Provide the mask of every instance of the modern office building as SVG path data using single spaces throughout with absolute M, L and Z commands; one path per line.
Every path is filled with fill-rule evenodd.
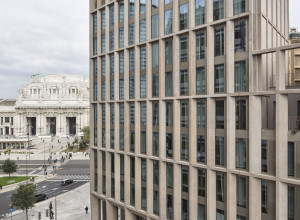
M 288 50 L 300 47 L 299 44 L 289 45 L 289 1 L 285 0 L 126 0 L 90 0 L 90 37 L 91 139 L 91 197 L 92 219 L 111 220 L 115 219 L 138 220 L 170 219 L 179 220 L 254 220 L 293 220 L 300 219 L 300 170 L 300 135 L 298 121 L 300 114 L 300 88 L 289 86 Z

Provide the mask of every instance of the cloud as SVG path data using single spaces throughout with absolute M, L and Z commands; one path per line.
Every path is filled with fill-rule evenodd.
M 0 1 L 0 43 L 0 98 L 16 98 L 18 89 L 21 89 L 24 83 L 28 83 L 32 74 L 41 73 L 45 74 L 56 73 L 88 74 L 89 68 L 88 52 L 89 50 L 89 3 L 85 0 L 42 0 L 16 0 L 12 1 Z

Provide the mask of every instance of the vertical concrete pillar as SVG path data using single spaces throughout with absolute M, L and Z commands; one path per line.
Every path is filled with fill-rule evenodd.
M 235 168 L 235 99 L 234 97 L 230 97 L 228 96 L 226 100 L 226 110 L 227 110 L 225 114 L 226 114 L 226 132 L 227 130 L 225 153 L 226 151 L 226 164 L 228 169 L 234 170 Z
M 261 180 L 254 177 L 249 177 L 249 219 L 252 219 L 261 220 Z M 256 158 L 258 158 L 257 156 Z
M 286 220 L 288 215 L 288 194 L 288 185 L 285 183 L 278 181 L 276 181 L 276 220 Z M 297 209 L 296 206 L 295 208 Z
M 227 182 L 226 185 L 227 190 L 226 195 L 227 199 L 226 204 L 226 210 L 227 218 L 225 219 L 236 219 L 237 214 L 236 195 L 236 176 L 235 174 L 227 173 L 227 179 L 226 177 Z M 231 160 L 233 160 L 232 158 Z M 225 190 L 226 192 L 226 189 Z
M 209 169 L 207 171 L 207 219 L 212 220 L 216 220 L 216 173 L 213 171 Z
M 189 161 L 192 163 L 197 163 L 197 122 L 197 100 L 195 99 L 190 99 L 189 104 L 189 144 Z
M 160 100 L 159 103 L 159 157 L 162 158 L 166 158 L 166 104 L 164 101 Z
M 189 219 L 197 219 L 198 213 L 198 193 L 195 192 L 198 192 L 198 182 L 197 184 L 198 169 L 194 167 L 190 166 L 189 171 L 189 212 Z
M 91 203 L 91 214 L 92 220 L 99 220 L 100 218 L 100 212 L 99 207 L 100 207 L 99 203 L 99 199 L 94 196 L 91 193 L 90 197 Z
M 135 207 L 140 210 L 141 208 L 141 158 L 136 157 L 135 162 L 135 185 L 136 183 L 135 190 Z
M 153 160 L 147 159 L 147 177 L 146 188 L 147 186 L 147 212 L 149 213 L 153 213 L 153 181 Z
M 226 48 L 226 54 L 233 54 L 231 55 L 227 55 L 226 58 L 226 67 L 225 65 L 226 72 L 225 77 L 226 85 L 226 89 L 227 93 L 233 93 L 234 91 L 234 39 L 234 21 L 228 20 L 226 23 Z M 230 8 L 232 13 L 232 0 L 229 0 L 231 3 Z M 226 1 L 227 4 L 225 5 L 229 6 L 228 3 L 228 1 Z M 227 6 L 226 10 L 229 10 Z
M 207 140 L 207 165 L 210 166 L 214 166 L 215 164 L 215 99 L 211 98 L 207 98 Z
M 111 203 L 112 202 L 106 201 L 106 209 L 107 219 L 110 220 L 110 219 L 113 220 L 118 219 L 118 208 Z
M 173 103 L 173 159 L 177 161 L 181 160 L 180 159 L 180 101 L 178 100 L 174 100 Z
M 173 167 L 174 176 L 173 183 L 174 188 L 173 191 L 173 216 L 174 220 L 181 220 L 181 166 L 177 164 L 174 164 Z
M 152 122 L 153 118 L 152 109 L 152 103 L 151 101 L 147 101 L 146 104 L 146 114 L 147 112 L 146 119 L 146 154 L 149 156 L 153 155 L 152 154 L 152 127 L 153 129 Z M 140 143 L 139 141 L 138 143 Z
M 207 40 L 206 55 L 206 69 L 207 75 L 206 73 L 207 79 L 207 94 L 210 95 L 214 94 L 214 39 L 214 28 L 210 26 L 208 26 L 207 29 L 207 39 L 211 39 L 209 40 Z
M 166 163 L 165 163 L 161 161 L 159 163 L 159 208 L 160 218 L 162 219 L 166 219 L 166 209 L 167 205 L 166 196 Z

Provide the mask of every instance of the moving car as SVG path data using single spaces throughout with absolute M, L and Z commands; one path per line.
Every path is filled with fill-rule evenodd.
M 61 181 L 61 186 L 65 186 L 70 184 L 74 182 L 73 181 L 72 179 L 65 179 Z
M 44 200 L 48 199 L 48 196 L 45 194 L 37 194 L 35 195 L 36 199 L 36 203 Z

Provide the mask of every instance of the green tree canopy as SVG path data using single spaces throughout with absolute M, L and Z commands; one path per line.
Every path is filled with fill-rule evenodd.
M 16 162 L 9 159 L 7 159 L 2 165 L 3 172 L 7 174 L 9 174 L 9 177 L 10 177 L 10 174 L 14 173 L 15 171 L 16 173 L 17 167 Z
M 35 185 L 31 184 L 32 183 L 29 183 L 25 184 L 19 185 L 15 192 L 11 195 L 12 206 L 17 208 L 18 209 L 25 210 L 26 212 L 26 219 L 28 220 L 28 209 L 34 207 L 36 200 L 35 196 L 36 194 L 36 189 Z
M 84 135 L 79 143 L 79 147 L 80 149 L 84 149 L 88 146 L 90 139 L 90 128 L 91 127 L 87 126 L 83 128 L 82 131 Z

